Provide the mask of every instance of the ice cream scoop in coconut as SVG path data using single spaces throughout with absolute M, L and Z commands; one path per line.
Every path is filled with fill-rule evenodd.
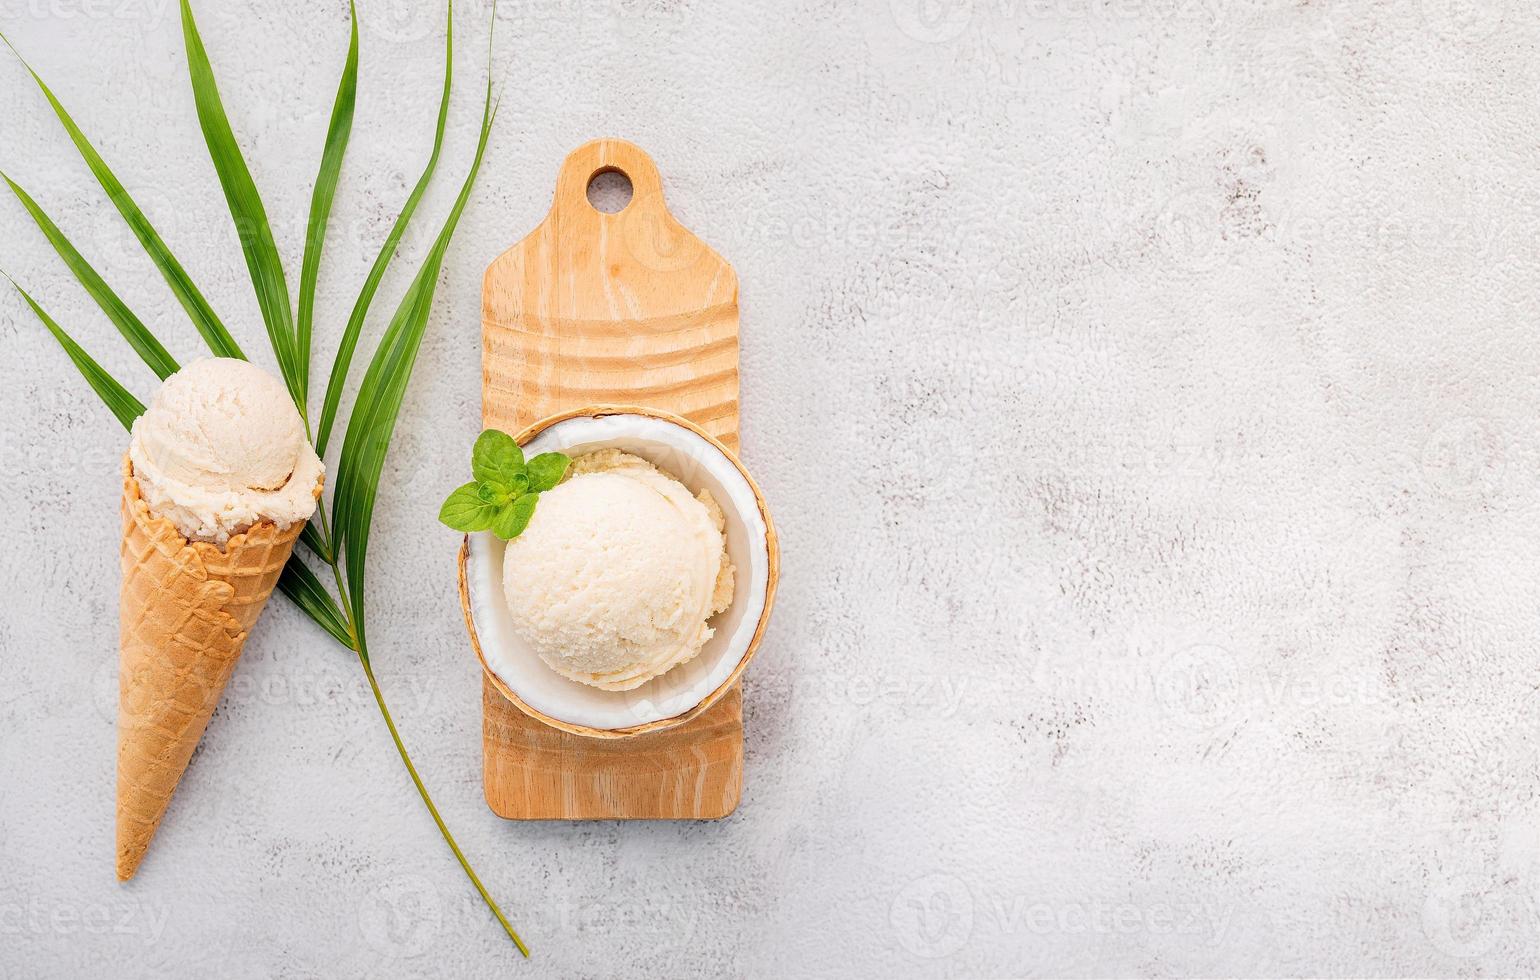
M 563 485 L 543 494 L 528 528 L 510 543 L 487 531 L 468 534 L 461 555 L 461 596 L 471 640 L 494 687 L 527 714 L 565 731 L 596 737 L 621 737 L 676 726 L 709 709 L 736 682 L 754 653 L 769 617 L 778 575 L 778 548 L 771 519 L 756 486 L 732 452 L 692 423 L 666 413 L 634 407 L 595 407 L 548 418 L 515 437 L 529 457 L 559 451 L 577 460 Z

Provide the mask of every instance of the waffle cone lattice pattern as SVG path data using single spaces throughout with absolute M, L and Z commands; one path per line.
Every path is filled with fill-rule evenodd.
M 123 476 L 120 617 L 120 686 L 117 803 L 117 875 L 123 881 L 134 875 L 228 681 L 248 635 L 270 595 L 304 525 L 299 523 L 281 531 L 273 524 L 261 524 L 231 538 L 224 550 L 211 544 L 187 541 L 170 521 L 150 515 L 129 461 L 125 458 Z

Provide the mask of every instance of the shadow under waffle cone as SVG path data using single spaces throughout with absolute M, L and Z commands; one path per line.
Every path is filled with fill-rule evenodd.
M 274 588 L 304 524 L 299 522 L 282 531 L 266 522 L 231 538 L 224 551 L 209 543 L 188 542 L 169 520 L 151 516 L 127 457 L 123 470 L 120 618 L 120 654 L 116 868 L 119 881 L 133 877 L 229 679 L 249 633 Z

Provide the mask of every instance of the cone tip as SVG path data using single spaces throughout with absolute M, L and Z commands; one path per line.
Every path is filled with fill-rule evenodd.
M 137 853 L 132 853 L 130 849 L 119 850 L 116 860 L 116 877 L 120 883 L 128 881 L 134 877 L 144 857 L 145 849 L 141 848 Z

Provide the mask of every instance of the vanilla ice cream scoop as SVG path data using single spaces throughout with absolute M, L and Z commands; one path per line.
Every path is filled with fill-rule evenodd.
M 302 420 L 281 380 L 241 359 L 209 358 L 191 363 L 166 379 L 145 412 L 132 426 L 130 456 L 143 498 L 153 514 L 171 520 L 187 539 L 224 545 L 229 537 L 265 520 L 283 528 L 309 520 L 316 506 L 316 490 L 325 470 L 306 438 Z
M 556 671 L 574 680 L 606 690 L 628 691 L 695 657 L 714 632 L 707 621 L 731 604 L 734 569 L 726 555 L 723 514 L 706 490 L 693 497 L 681 482 L 639 457 L 610 448 L 574 459 L 568 480 L 541 495 L 529 527 L 508 543 L 504 559 L 503 587 L 515 631 Z

